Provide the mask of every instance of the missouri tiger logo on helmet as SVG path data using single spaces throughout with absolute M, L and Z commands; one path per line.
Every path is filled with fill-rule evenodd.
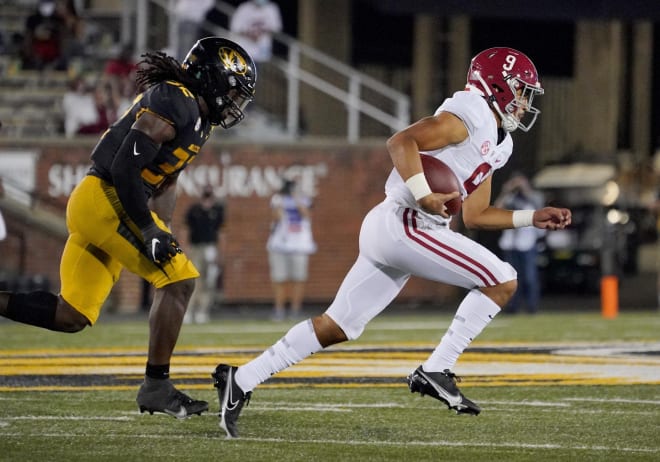
M 220 59 L 227 68 L 238 74 L 243 75 L 247 72 L 248 68 L 245 58 L 239 54 L 236 50 L 228 47 L 221 47 L 218 52 Z

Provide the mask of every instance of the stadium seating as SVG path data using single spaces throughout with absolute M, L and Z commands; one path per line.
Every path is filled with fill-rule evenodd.
M 7 72 L 0 81 L 0 93 L 2 97 L 0 101 L 0 119 L 3 125 L 2 132 L 2 137 L 28 137 L 54 136 L 61 132 L 61 104 L 62 96 L 67 88 L 67 73 L 62 71 L 52 71 L 45 73 L 34 71 L 17 70 Z

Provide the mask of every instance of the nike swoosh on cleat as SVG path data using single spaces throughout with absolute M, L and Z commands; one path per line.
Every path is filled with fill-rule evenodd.
M 436 388 L 436 389 L 440 395 L 444 397 L 447 400 L 451 407 L 456 407 L 462 405 L 462 399 L 460 395 L 453 395 L 449 393 L 447 393 L 444 389 L 437 387 Z
M 231 385 L 231 379 L 232 371 L 230 370 L 227 377 L 228 397 L 226 407 L 229 410 L 234 410 L 239 403 L 239 400 L 234 401 L 233 396 L 233 388 Z
M 224 381 L 225 390 L 223 390 L 222 394 L 221 411 L 219 416 L 220 418 L 219 426 L 226 432 L 226 437 L 230 439 L 234 437 L 228 427 L 226 420 L 226 415 L 228 410 L 232 410 L 236 407 L 237 403 L 232 403 L 232 408 L 230 409 L 228 408 L 228 404 L 230 400 L 231 391 L 230 382 L 230 378 L 232 372 L 230 368 Z M 220 384 L 222 379 L 214 376 Z
M 136 141 L 134 144 L 133 155 L 135 156 L 139 156 L 140 154 L 141 153 L 137 151 L 137 148 L 136 143 L 137 145 Z
M 172 411 L 168 409 L 165 409 L 164 412 L 178 419 L 183 419 L 187 417 L 187 413 L 186 408 L 182 405 L 180 405 L 179 410 L 176 412 Z
M 462 401 L 460 394 L 454 395 L 449 393 L 443 388 L 438 385 L 432 380 L 428 377 L 422 372 L 421 375 L 426 379 L 427 379 L 432 386 L 438 393 L 441 396 L 446 399 L 450 407 L 455 407 L 453 406 L 461 405 Z

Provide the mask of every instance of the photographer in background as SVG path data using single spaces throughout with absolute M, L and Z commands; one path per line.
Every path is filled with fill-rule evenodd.
M 545 234 L 545 230 L 532 227 L 524 227 L 504 230 L 498 242 L 504 260 L 510 263 L 518 273 L 518 288 L 508 304 L 508 312 L 513 313 L 518 312 L 524 302 L 529 313 L 537 313 L 540 297 L 540 283 L 537 262 L 538 253 L 537 246 L 537 240 Z M 512 210 L 538 209 L 543 207 L 543 197 L 541 193 L 533 189 L 527 177 L 522 172 L 514 172 L 509 179 L 503 186 L 501 193 L 495 202 L 495 206 Z

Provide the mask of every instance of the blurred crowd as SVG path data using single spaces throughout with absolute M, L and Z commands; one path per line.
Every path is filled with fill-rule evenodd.
M 103 31 L 99 25 L 85 17 L 83 0 L 34 0 L 31 12 L 25 17 L 22 31 L 10 33 L 5 31 L 0 34 L 0 53 L 11 58 L 13 70 L 36 71 L 54 71 L 65 72 L 68 77 L 68 87 L 61 99 L 60 127 L 62 133 L 69 137 L 81 134 L 97 134 L 102 132 L 126 110 L 136 93 L 134 82 L 136 65 L 132 43 L 122 44 L 117 42 L 108 31 Z M 103 49 L 105 53 L 97 54 L 98 49 Z M 28 1 L 22 1 L 22 5 L 30 5 Z
M 44 69 L 67 70 L 69 63 L 76 57 L 83 56 L 87 30 L 84 22 L 78 13 L 76 2 L 72 0 L 40 0 L 26 20 L 22 34 L 16 34 L 12 37 L 11 44 L 18 53 L 21 59 L 21 68 L 26 69 Z
M 89 2 L 82 0 L 19 0 L 14 5 L 23 7 L 26 15 L 17 21 L 23 23 L 20 31 L 0 30 L 0 54 L 9 58 L 9 68 L 17 73 L 21 71 L 57 72 L 66 73 L 68 80 L 67 91 L 53 108 L 58 113 L 49 118 L 54 122 L 54 130 L 68 137 L 101 133 L 120 116 L 136 95 L 134 80 L 139 55 L 131 43 L 121 43 L 116 30 L 110 30 L 88 14 Z M 273 34 L 283 29 L 278 4 L 267 0 L 246 0 L 240 3 L 232 17 L 227 18 L 218 13 L 214 0 L 178 0 L 173 3 L 176 32 L 175 41 L 161 50 L 181 61 L 191 46 L 198 38 L 211 34 L 209 25 L 217 24 L 230 29 L 233 38 L 252 53 L 255 60 L 263 64 L 270 60 Z M 266 77 L 266 73 L 261 75 L 262 83 Z
M 68 138 L 80 134 L 94 134 L 103 132 L 129 107 L 136 92 L 135 81 L 135 73 L 137 66 L 133 58 L 133 50 L 131 45 L 124 45 L 119 51 L 116 57 L 107 60 L 100 73 L 81 74 L 72 76 L 69 84 L 69 88 L 63 97 L 62 103 L 64 132 Z

